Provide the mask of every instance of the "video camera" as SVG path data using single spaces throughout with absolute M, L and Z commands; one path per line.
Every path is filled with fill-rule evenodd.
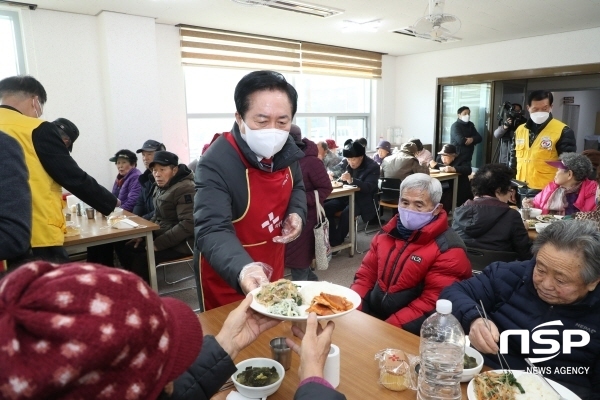
M 503 124 L 506 120 L 510 118 L 512 122 L 509 127 L 510 130 L 514 130 L 520 125 L 526 122 L 526 118 L 523 116 L 521 111 L 516 111 L 514 107 L 520 104 L 513 104 L 507 101 L 506 100 L 499 108 L 497 115 L 500 124 Z

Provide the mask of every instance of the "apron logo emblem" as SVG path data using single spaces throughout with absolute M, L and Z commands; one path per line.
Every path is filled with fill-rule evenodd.
M 273 213 L 272 212 L 268 214 L 268 220 L 263 222 L 261 225 L 261 228 L 265 228 L 268 227 L 269 232 L 272 233 L 276 226 L 277 226 L 280 220 L 279 216 L 275 217 Z
M 541 148 L 544 149 L 548 150 L 552 148 L 552 142 L 549 137 L 543 137 L 540 144 Z
M 286 182 L 287 183 L 289 179 L 289 174 L 286 173 L 284 180 L 282 184 L 282 187 L 285 186 Z

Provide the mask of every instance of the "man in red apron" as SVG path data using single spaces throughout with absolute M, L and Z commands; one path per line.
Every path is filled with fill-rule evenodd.
M 306 200 L 300 167 L 297 161 L 304 156 L 288 133 L 297 107 L 297 93 L 281 74 L 271 71 L 257 71 L 244 76 L 235 89 L 236 121 L 231 132 L 225 133 L 214 141 L 198 163 L 195 180 L 197 189 L 194 210 L 196 248 L 199 255 L 199 269 L 197 278 L 202 309 L 207 310 L 242 299 L 244 294 L 264 283 L 283 278 L 285 244 L 299 236 L 306 217 Z

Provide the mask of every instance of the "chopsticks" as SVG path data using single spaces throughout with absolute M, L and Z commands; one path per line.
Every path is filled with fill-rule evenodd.
M 488 319 L 482 300 L 480 300 L 481 310 L 480 309 L 476 304 L 476 308 L 480 316 L 483 320 L 486 327 L 490 332 L 491 334 L 491 329 L 488 323 Z M 511 373 L 512 373 L 512 371 L 508 363 L 504 357 L 500 352 L 498 349 L 497 356 L 499 361 L 500 367 L 503 371 L 507 371 Z

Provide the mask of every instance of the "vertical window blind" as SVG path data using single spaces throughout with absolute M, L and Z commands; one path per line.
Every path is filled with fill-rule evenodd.
M 378 53 L 320 44 L 234 32 L 187 26 L 180 25 L 182 63 L 186 65 L 218 66 L 251 69 L 271 69 L 283 72 L 289 72 L 346 76 L 366 78 L 381 78 L 381 66 L 382 54 Z

